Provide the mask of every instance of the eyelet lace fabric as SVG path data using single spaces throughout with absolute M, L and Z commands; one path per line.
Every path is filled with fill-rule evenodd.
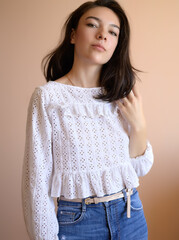
M 108 194 L 116 193 L 124 188 L 131 188 L 138 187 L 139 183 L 139 177 L 148 173 L 152 166 L 153 162 L 153 156 L 152 147 L 148 141 L 147 148 L 144 155 L 134 158 L 130 158 L 129 153 L 129 138 L 124 130 L 116 104 L 94 99 L 93 96 L 97 95 L 103 88 L 84 88 L 67 85 L 56 82 L 49 82 L 44 85 L 36 88 L 32 95 L 29 103 L 26 130 L 26 144 L 25 148 L 22 181 L 22 199 L 24 215 L 27 228 L 30 237 L 34 240 L 58 240 L 58 225 L 53 198 L 62 195 L 69 199 L 76 198 L 84 198 L 94 195 L 99 197 Z

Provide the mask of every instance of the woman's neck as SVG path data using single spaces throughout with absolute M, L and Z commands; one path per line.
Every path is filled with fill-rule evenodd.
M 73 84 L 80 87 L 89 88 L 99 87 L 99 80 L 101 68 L 101 66 L 97 65 L 99 66 L 93 65 L 89 65 L 85 66 L 84 64 L 76 64 L 74 63 L 72 68 L 68 74 L 67 73 L 68 79 L 69 77 Z

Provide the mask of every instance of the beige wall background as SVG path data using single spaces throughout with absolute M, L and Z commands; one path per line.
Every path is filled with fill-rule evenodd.
M 177 240 L 179 233 L 178 223 L 179 213 L 178 201 L 179 197 L 179 116 L 178 108 L 179 100 L 179 80 L 178 73 L 179 65 L 178 61 L 179 49 L 179 0 L 119 0 L 129 16 L 132 31 L 131 46 L 131 54 L 134 65 L 146 73 L 140 74 L 142 80 L 141 87 L 148 126 L 148 135 L 153 147 L 155 155 L 155 163 L 150 173 L 140 180 L 139 192 L 143 202 L 149 229 L 149 240 Z M 0 177 L 1 196 L 0 205 L 0 238 L 6 240 L 28 240 L 22 215 L 20 186 L 21 182 L 21 173 L 24 149 L 26 116 L 29 99 L 35 87 L 45 83 L 40 67 L 41 58 L 58 43 L 61 27 L 69 13 L 85 1 L 81 0 L 67 0 L 63 1 L 57 0 L 33 0 L 29 1 L 19 0 L 0 0 L 0 24 L 1 28 L 0 47 L 0 86 L 1 122 L 0 126 L 1 130 L 0 147 L 1 158 Z

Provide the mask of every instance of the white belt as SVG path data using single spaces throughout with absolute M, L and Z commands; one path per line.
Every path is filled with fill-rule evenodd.
M 101 202 L 107 202 L 117 199 L 126 197 L 125 196 L 123 192 L 118 192 L 120 193 L 116 193 L 108 196 L 100 197 L 90 197 L 85 199 L 85 203 L 86 205 L 93 204 L 91 203 L 97 204 Z M 126 189 L 127 201 L 127 218 L 130 218 L 131 216 L 131 195 L 133 194 L 133 190 L 132 189 L 128 189 L 127 191 Z M 58 199 L 66 201 L 77 202 L 82 202 L 83 199 L 82 198 L 70 199 L 66 199 L 66 198 L 62 196 L 61 195 L 59 199 L 58 197 Z

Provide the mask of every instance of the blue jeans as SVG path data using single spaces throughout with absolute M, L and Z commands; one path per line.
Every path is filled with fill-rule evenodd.
M 58 233 L 59 240 L 148 240 L 148 233 L 146 221 L 143 210 L 143 207 L 137 191 L 135 188 L 134 192 L 131 196 L 131 218 L 127 218 L 127 197 L 106 202 L 95 204 L 86 205 L 83 199 L 82 203 L 59 200 L 58 205 L 57 217 L 59 224 L 59 235 Z

